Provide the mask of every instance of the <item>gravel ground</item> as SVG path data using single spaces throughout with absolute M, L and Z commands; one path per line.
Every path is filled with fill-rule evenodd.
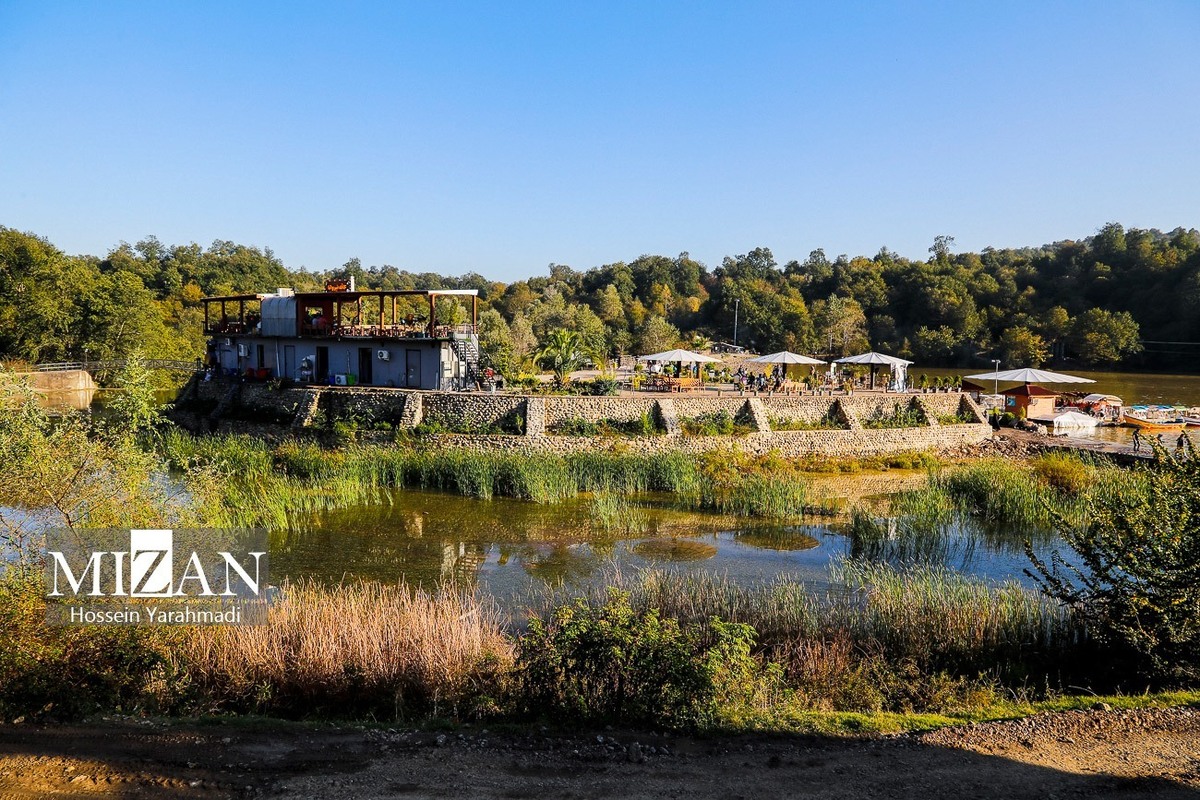
M 987 798 L 1148 797 L 1200 799 L 1200 712 L 1189 708 L 1145 711 L 1098 711 L 1045 714 L 1018 721 L 949 728 L 923 735 L 848 739 L 787 736 L 734 736 L 691 738 L 641 732 L 605 731 L 567 736 L 536 728 L 517 733 L 471 728 L 450 732 L 342 729 L 293 725 L 108 720 L 84 725 L 0 725 L 0 798 L 226 798 L 752 798 L 809 796 L 818 798 L 973 797 Z

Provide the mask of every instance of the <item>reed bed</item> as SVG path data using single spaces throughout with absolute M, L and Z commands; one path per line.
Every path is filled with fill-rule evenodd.
M 764 457 L 729 457 L 729 453 L 699 459 L 680 453 L 647 455 L 612 453 L 590 453 L 569 455 L 496 453 L 353 445 L 331 450 L 312 443 L 288 441 L 274 447 L 242 436 L 193 438 L 173 431 L 163 438 L 162 451 L 170 467 L 187 471 L 196 494 L 205 496 L 219 521 L 284 527 L 288 512 L 305 512 L 376 501 L 388 488 L 414 488 L 447 491 L 473 498 L 511 497 L 538 503 L 556 503 L 585 493 L 610 492 L 627 495 L 649 492 L 671 493 L 682 507 L 739 515 L 780 519 L 795 518 L 825 505 L 810 498 L 810 481 L 795 467 Z
M 857 638 L 873 641 L 894 658 L 913 659 L 928 669 L 987 670 L 1028 665 L 1032 653 L 1047 655 L 1062 652 L 1080 640 L 1081 631 L 1067 610 L 1049 598 L 1010 581 L 996 586 L 938 565 L 916 564 L 900 567 L 854 559 L 841 562 L 835 573 L 853 592 L 848 619 L 852 624 Z
M 755 631 L 759 656 L 780 664 L 795 695 L 791 705 L 812 710 L 867 711 L 926 711 L 971 708 L 997 701 L 997 689 L 1024 692 L 1059 684 L 1070 674 L 1087 675 L 1084 654 L 1088 646 L 1080 623 L 1057 604 L 1014 583 L 995 585 L 931 565 L 899 566 L 847 559 L 838 568 L 847 590 L 819 594 L 786 577 L 754 586 L 738 585 L 721 576 L 648 570 L 630 578 L 614 577 L 637 608 L 650 609 L 684 624 L 697 624 L 714 617 L 751 626 Z M 603 593 L 592 594 L 592 602 L 601 602 Z
M 644 533 L 648 526 L 648 521 L 644 512 L 628 499 L 625 495 L 608 490 L 593 493 L 590 505 L 591 516 L 596 526 L 603 532 L 628 536 Z
M 176 668 L 188 676 L 202 698 L 214 708 L 296 715 L 373 715 L 391 719 L 420 714 L 470 715 L 493 702 L 499 678 L 510 669 L 514 655 L 513 641 L 504 633 L 504 618 L 494 604 L 474 596 L 445 592 L 431 594 L 401 586 L 359 584 L 330 587 L 301 583 L 283 586 L 281 598 L 270 607 L 268 626 L 193 627 L 170 654 Z
M 1047 494 L 1039 485 L 1029 470 L 1016 468 L 1012 462 L 1000 459 L 985 459 L 942 474 L 937 480 L 937 486 L 962 505 L 988 520 L 1038 527 L 1048 526 L 1050 522 Z

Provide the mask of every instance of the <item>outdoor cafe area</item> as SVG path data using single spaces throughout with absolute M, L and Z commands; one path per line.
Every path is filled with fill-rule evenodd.
M 635 363 L 617 371 L 618 387 L 624 392 L 703 392 L 718 395 L 737 393 L 744 395 L 789 395 L 846 394 L 856 392 L 895 392 L 908 390 L 906 368 L 911 362 L 877 353 L 867 353 L 836 360 L 832 363 L 785 351 L 754 357 L 735 355 L 722 359 L 682 349 L 677 349 L 639 357 Z M 850 371 L 849 367 L 866 367 L 859 370 Z

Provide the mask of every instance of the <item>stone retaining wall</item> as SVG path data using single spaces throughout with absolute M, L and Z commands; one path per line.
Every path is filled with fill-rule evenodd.
M 619 448 L 644 452 L 675 451 L 702 452 L 723 447 L 757 453 L 776 450 L 785 455 L 867 455 L 875 453 L 946 448 L 982 441 L 991 433 L 978 406 L 964 393 L 909 395 L 706 397 L 687 395 L 620 397 L 570 397 L 438 392 L 356 387 L 280 387 L 269 384 L 195 381 L 181 392 L 176 417 L 182 424 L 200 429 L 220 429 L 222 416 L 253 423 L 256 414 L 281 426 L 280 430 L 308 428 L 321 411 L 329 421 L 344 420 L 368 429 L 380 421 L 406 429 L 424 422 L 460 431 L 479 431 L 491 428 L 524 429 L 525 435 L 480 436 L 463 433 L 432 437 L 440 446 L 542 452 L 573 452 Z M 631 438 L 548 436 L 558 424 L 571 419 L 632 421 L 647 413 L 652 414 L 668 435 Z M 719 412 L 756 423 L 757 431 L 743 436 L 682 436 L 680 421 Z M 860 421 L 877 413 L 890 414 L 895 404 L 920 407 L 925 424 L 911 428 L 864 430 Z M 776 431 L 766 429 L 770 419 L 814 422 L 831 413 L 848 425 L 842 430 Z M 975 423 L 938 426 L 936 418 L 953 414 L 974 415 Z
M 429 437 L 433 447 L 476 451 L 496 451 L 565 454 L 614 450 L 624 453 L 646 454 L 676 452 L 699 454 L 724 449 L 755 454 L 775 452 L 784 457 L 827 456 L 866 456 L 895 452 L 946 449 L 980 442 L 991 436 L 992 428 L 984 423 L 949 426 L 900 429 L 792 431 L 747 434 L 743 436 L 660 436 L 620 438 L 557 436 L 528 437 L 508 436 L 460 436 L 446 435 Z

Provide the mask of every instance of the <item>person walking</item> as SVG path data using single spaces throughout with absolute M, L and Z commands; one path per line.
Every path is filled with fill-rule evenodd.
M 1142 439 L 1139 428 L 1134 428 L 1133 435 L 1133 453 L 1139 453 L 1141 449 Z
M 1190 443 L 1188 438 L 1185 432 L 1181 432 L 1176 442 L 1175 457 L 1181 459 L 1186 456 L 1188 446 Z

